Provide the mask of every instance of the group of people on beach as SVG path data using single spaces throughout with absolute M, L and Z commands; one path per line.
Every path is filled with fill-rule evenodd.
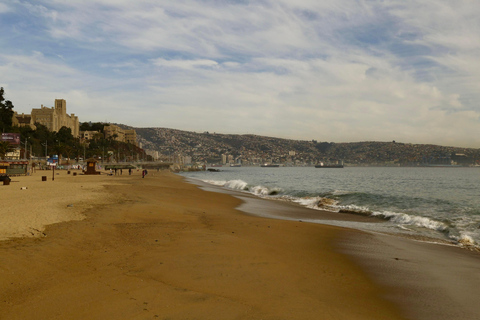
M 110 169 L 110 175 L 123 175 L 123 171 L 122 169 L 114 168 L 115 169 Z M 147 169 L 143 169 L 142 172 L 142 178 L 146 178 L 145 177 L 148 173 Z M 132 174 L 132 170 L 130 167 L 128 171 L 129 173 L 130 176 Z

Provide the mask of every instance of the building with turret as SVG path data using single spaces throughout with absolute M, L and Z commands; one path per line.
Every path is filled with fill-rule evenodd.
M 54 107 L 51 108 L 45 107 L 42 105 L 40 109 L 32 109 L 31 118 L 32 123 L 39 123 L 47 127 L 49 131 L 57 132 L 64 126 L 71 129 L 73 137 L 79 137 L 79 122 L 78 117 L 73 114 L 69 115 L 66 112 L 66 100 L 62 99 L 56 99 Z

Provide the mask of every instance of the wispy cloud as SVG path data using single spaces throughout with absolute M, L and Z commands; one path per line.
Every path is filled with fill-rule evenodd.
M 83 120 L 122 122 L 139 126 L 159 126 L 190 130 L 264 134 L 293 138 L 335 141 L 386 140 L 477 146 L 480 87 L 480 21 L 480 4 L 468 0 L 424 2 L 406 0 L 364 1 L 337 0 L 327 1 L 301 0 L 224 1 L 206 0 L 150 1 L 86 0 L 81 2 L 16 0 L 6 5 L 0 3 L 0 25 L 7 36 L 0 41 L 0 70 L 7 92 L 17 108 L 51 101 L 60 96 L 67 99 L 69 112 L 75 112 Z
M 6 5 L 8 4 L 2 3 L 0 3 L 0 14 L 9 12 L 10 10 L 10 8 Z
M 218 64 L 216 61 L 204 59 L 190 60 L 168 60 L 161 58 L 157 58 L 152 61 L 154 65 L 161 67 L 168 67 L 184 69 L 201 68 L 209 68 L 217 66 Z

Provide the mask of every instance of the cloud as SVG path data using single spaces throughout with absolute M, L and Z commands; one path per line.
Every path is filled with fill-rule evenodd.
M 0 22 L 7 37 L 0 53 L 0 74 L 5 75 L 7 92 L 17 108 L 43 103 L 59 98 L 67 99 L 69 111 L 78 114 L 82 120 L 121 122 L 138 126 L 159 126 L 190 130 L 263 134 L 292 138 L 334 141 L 387 140 L 464 145 L 476 145 L 475 136 L 479 133 L 480 65 L 478 58 L 480 47 L 480 5 L 468 0 L 425 2 L 407 0 L 367 1 L 345 1 L 283 0 L 243 1 L 185 0 L 162 2 L 152 1 L 100 0 L 76 1 L 14 1 L 12 6 L 0 5 L 0 13 L 9 9 L 9 22 Z
M 23 2 L 22 4 L 32 15 L 42 17 L 51 20 L 54 22 L 58 19 L 57 18 L 58 14 L 57 11 L 48 9 L 48 8 L 42 5 L 31 4 L 27 2 Z
M 0 14 L 6 13 L 10 11 L 9 5 L 8 7 L 7 4 L 4 3 L 0 3 Z
M 184 69 L 203 68 L 201 67 L 209 68 L 217 66 L 218 64 L 216 61 L 204 59 L 192 60 L 168 60 L 161 58 L 157 58 L 152 61 L 154 65 L 161 67 L 170 67 Z

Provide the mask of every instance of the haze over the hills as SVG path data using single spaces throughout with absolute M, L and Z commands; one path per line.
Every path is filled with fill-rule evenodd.
M 299 0 L 233 1 L 188 0 L 168 1 L 126 1 L 100 0 L 68 1 L 26 0 L 0 2 L 0 72 L 7 99 L 14 102 L 16 112 L 27 113 L 41 105 L 52 106 L 55 98 L 66 99 L 69 112 L 85 120 L 125 123 L 138 127 L 166 127 L 199 132 L 203 131 L 261 135 L 295 139 L 341 142 L 368 141 L 403 141 L 450 146 L 479 147 L 480 81 L 480 2 L 464 0 L 412 1 L 397 0 L 377 1 L 328 0 L 324 1 Z

